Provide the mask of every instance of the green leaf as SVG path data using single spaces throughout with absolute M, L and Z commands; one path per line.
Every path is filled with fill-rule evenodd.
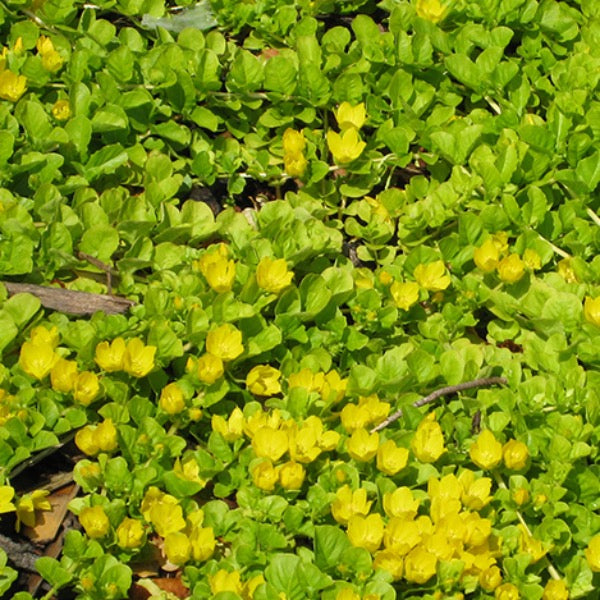
M 11 317 L 13 321 L 19 328 L 23 328 L 32 317 L 37 313 L 41 306 L 41 303 L 39 299 L 31 294 L 27 293 L 20 293 L 13 296 L 4 303 L 3 310 Z
M 128 158 L 128 154 L 120 144 L 115 144 L 104 147 L 93 154 L 85 166 L 77 169 L 82 174 L 91 182 L 95 180 L 102 175 L 114 172 L 119 167 L 127 162 Z
M 339 563 L 342 553 L 351 546 L 350 542 L 346 534 L 337 526 L 324 525 L 315 527 L 314 547 L 315 557 L 315 565 L 320 569 L 327 571 L 334 570 Z
M 112 256 L 119 246 L 119 235 L 115 228 L 108 225 L 99 225 L 91 227 L 84 232 L 79 247 L 81 251 L 97 258 L 106 263 L 110 263 Z
M 11 316 L 2 310 L 0 310 L 0 352 L 17 337 L 19 330 Z
M 107 461 L 104 471 L 104 482 L 108 490 L 113 492 L 118 495 L 128 494 L 131 491 L 133 482 L 133 477 L 126 460 L 122 456 L 118 456 Z
M 239 49 L 234 59 L 229 73 L 227 77 L 227 86 L 231 91 L 248 92 L 255 91 L 261 87 L 263 79 L 263 69 L 259 60 L 247 50 Z
M 579 161 L 575 170 L 578 177 L 584 184 L 590 192 L 594 190 L 600 182 L 600 151 L 597 150 L 591 155 Z
M 59 588 L 65 585 L 71 581 L 74 576 L 55 559 L 50 557 L 41 557 L 36 561 L 35 566 L 39 574 L 52 586 Z
M 265 570 L 265 579 L 279 592 L 284 592 L 289 600 L 299 600 L 304 598 L 304 592 L 298 577 L 297 571 L 300 565 L 301 561 L 298 556 L 290 554 L 276 554 L 271 557 L 269 565 Z

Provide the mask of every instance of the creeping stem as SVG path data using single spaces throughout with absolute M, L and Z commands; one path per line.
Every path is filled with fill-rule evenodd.
M 414 407 L 421 407 L 434 401 L 443 396 L 453 394 L 461 391 L 478 387 L 485 387 L 495 385 L 505 385 L 508 380 L 504 377 L 495 376 L 493 377 L 481 378 L 454 385 L 442 387 L 436 390 L 430 394 L 412 403 Z M 383 429 L 401 417 L 403 413 L 402 408 L 391 415 L 381 423 L 372 429 L 371 433 L 379 431 Z

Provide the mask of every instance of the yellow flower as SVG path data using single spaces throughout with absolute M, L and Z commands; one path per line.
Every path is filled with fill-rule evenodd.
M 0 98 L 16 103 L 26 90 L 27 79 L 22 75 L 18 75 L 9 70 L 0 71 Z
M 600 296 L 593 298 L 587 296 L 585 299 L 583 312 L 586 320 L 596 326 L 600 328 Z
M 524 553 L 530 555 L 532 563 L 537 562 L 547 554 L 547 551 L 541 541 L 533 537 L 523 525 L 519 523 L 518 528 L 520 532 L 519 545 L 519 550 Z
M 397 307 L 405 311 L 419 301 L 419 285 L 415 282 L 407 281 L 409 282 L 399 282 L 395 281 L 390 287 L 390 292 Z
M 180 566 L 184 564 L 189 560 L 191 552 L 191 546 L 190 541 L 184 533 L 180 532 L 171 532 L 165 537 L 164 544 L 164 549 L 166 556 L 170 563 Z
M 144 529 L 141 521 L 133 518 L 125 517 L 117 528 L 116 533 L 118 545 L 123 549 L 129 550 L 139 548 L 142 544 L 144 540 Z
M 206 481 L 200 477 L 200 467 L 193 455 L 189 455 L 182 460 L 178 458 L 175 460 L 173 471 L 182 479 L 199 483 L 203 486 L 206 484 Z
M 293 276 L 293 272 L 288 270 L 286 259 L 273 259 L 267 256 L 261 259 L 256 270 L 256 280 L 259 287 L 269 293 L 278 294 L 291 284 Z
M 253 467 L 251 471 L 252 480 L 255 486 L 265 491 L 272 491 L 279 478 L 278 470 L 273 465 L 269 459 L 265 459 Z
M 50 372 L 58 357 L 55 353 L 53 347 L 48 344 L 38 344 L 31 341 L 27 341 L 22 344 L 19 359 L 19 364 L 25 373 L 39 380 L 44 379 Z
M 79 514 L 79 520 L 89 538 L 100 538 L 106 535 L 110 528 L 110 522 L 102 506 L 94 506 L 92 507 L 84 507 Z
M 234 326 L 230 324 L 224 324 L 208 332 L 206 339 L 206 348 L 207 352 L 224 361 L 229 361 L 233 360 L 239 356 L 244 352 L 244 348 L 242 344 L 242 333 Z
M 492 500 L 491 491 L 491 486 L 492 482 L 490 478 L 484 477 L 475 479 L 475 474 L 469 470 L 464 470 L 458 478 L 463 489 L 461 496 L 461 500 L 464 506 L 472 510 L 478 511 L 485 507 Z
M 479 583 L 482 589 L 487 592 L 491 592 L 495 590 L 502 582 L 502 575 L 499 567 L 494 565 L 482 571 L 479 575 Z
M 274 462 L 283 456 L 288 449 L 289 445 L 288 435 L 284 431 L 278 430 L 268 426 L 263 426 L 256 431 L 252 440 L 252 446 L 257 457 L 267 458 Z
M 170 415 L 177 415 L 185 409 L 185 401 L 182 389 L 181 389 L 177 383 L 173 382 L 168 384 L 162 389 L 159 401 L 160 408 Z
M 31 493 L 23 495 L 16 503 L 16 509 L 17 517 L 16 530 L 19 531 L 22 523 L 29 527 L 34 527 L 36 522 L 35 510 L 51 511 L 52 507 L 50 502 L 47 498 L 50 492 L 46 490 L 36 490 Z
M 600 533 L 592 537 L 585 551 L 585 555 L 588 563 L 592 571 L 596 572 L 600 572 Z
M 279 370 L 268 365 L 257 365 L 251 369 L 246 378 L 246 385 L 249 391 L 254 394 L 260 396 L 272 396 L 281 393 L 281 386 L 279 380 L 282 374 Z
M 353 546 L 364 548 L 371 553 L 375 552 L 380 546 L 383 538 L 384 530 L 384 523 L 380 513 L 374 513 L 365 517 L 360 515 L 355 515 L 351 516 L 348 522 L 347 534 L 349 539 Z
M 96 346 L 94 359 L 100 368 L 106 372 L 113 372 L 123 370 L 124 366 L 124 361 L 126 350 L 125 339 L 118 337 L 109 342 L 105 341 L 101 342 Z
M 72 391 L 75 385 L 78 376 L 77 363 L 74 361 L 67 360 L 59 357 L 51 370 L 50 375 L 52 388 L 58 392 L 67 393 Z
M 340 104 L 336 112 L 334 113 L 339 127 L 341 131 L 351 128 L 358 130 L 364 125 L 366 118 L 366 111 L 365 104 L 361 102 L 358 105 L 352 106 L 349 102 L 345 101 Z
M 335 498 L 332 503 L 331 508 L 332 515 L 337 522 L 343 525 L 347 524 L 350 518 L 354 515 L 366 516 L 369 512 L 372 501 L 367 501 L 367 493 L 364 488 L 360 488 L 354 491 L 347 485 L 345 485 L 337 490 Z
M 335 600 L 361 600 L 361 596 L 358 593 L 354 592 L 352 588 L 346 587 L 338 592 Z
M 529 456 L 528 446 L 522 442 L 513 439 L 504 444 L 502 451 L 503 453 L 504 462 L 507 468 L 514 470 L 520 470 L 526 467 Z
M 164 495 L 161 499 L 153 503 L 149 509 L 149 519 L 158 534 L 165 538 L 170 533 L 180 531 L 185 528 L 185 522 L 181 506 L 178 504 L 176 499 L 168 495 Z
M 280 466 L 279 473 L 279 482 L 284 489 L 295 490 L 300 489 L 304 480 L 306 472 L 302 464 L 293 461 L 289 461 Z
M 291 128 L 287 128 L 284 133 L 282 139 L 283 149 L 285 154 L 296 155 L 302 153 L 306 146 L 306 141 L 302 131 L 297 131 Z
M 100 391 L 100 387 L 98 378 L 95 372 L 85 371 L 78 374 L 73 387 L 73 396 L 76 402 L 84 406 L 88 406 L 98 395 Z
M 427 290 L 434 291 L 443 291 L 450 285 L 451 281 L 450 277 L 446 273 L 446 269 L 443 261 L 440 260 L 435 262 L 426 264 L 418 264 L 414 271 L 414 276 L 419 286 Z
M 291 154 L 285 154 L 283 158 L 285 172 L 291 177 L 302 177 L 306 170 L 308 163 L 306 159 L 303 154 L 299 154 L 295 155 Z
M 530 495 L 528 490 L 524 488 L 517 488 L 513 493 L 513 499 L 518 506 L 521 506 L 526 503 L 530 499 Z
M 64 62 L 63 57 L 55 50 L 42 56 L 42 65 L 44 69 L 52 73 L 57 72 L 62 66 Z
M 116 450 L 118 446 L 117 435 L 117 431 L 112 419 L 108 418 L 98 425 L 93 432 L 95 442 L 101 452 L 110 452 Z
M 262 574 L 259 574 L 249 579 L 244 585 L 242 596 L 244 600 L 253 600 L 255 591 L 261 584 L 265 583 L 265 580 Z
M 212 527 L 194 527 L 191 532 L 189 538 L 190 538 L 192 558 L 196 561 L 204 561 L 209 559 L 213 554 L 215 549 L 216 543 Z
M 0 485 L 0 514 L 14 511 L 16 509 L 15 504 L 11 501 L 14 497 L 15 492 L 13 487 L 6 485 Z
M 347 450 L 351 457 L 357 461 L 364 462 L 371 460 L 377 453 L 379 442 L 379 434 L 376 432 L 369 434 L 366 429 L 359 429 L 354 431 L 347 443 Z
M 38 52 L 42 58 L 42 66 L 47 70 L 51 72 L 56 72 L 63 66 L 63 59 L 54 47 L 50 38 L 41 35 L 36 44 Z
M 376 394 L 371 394 L 373 395 L 359 397 L 359 406 L 365 409 L 369 414 L 369 423 L 378 423 L 384 420 L 388 416 L 391 406 L 389 403 L 380 401 Z
M 236 266 L 234 260 L 227 260 L 227 252 L 224 243 L 220 245 L 219 249 L 211 251 L 204 253 L 198 261 L 199 266 L 202 273 L 211 288 L 218 293 L 228 292 L 232 289 L 235 278 Z M 224 247 L 225 251 L 219 250 Z
M 437 23 L 443 19 L 448 11 L 448 7 L 441 3 L 440 0 L 417 0 L 416 9 L 417 15 L 422 18 L 430 21 L 434 23 Z
M 221 592 L 231 592 L 240 595 L 242 591 L 242 586 L 239 572 L 235 571 L 231 573 L 221 568 L 215 575 L 209 576 L 209 583 L 212 594 L 215 595 Z
M 57 327 L 53 326 L 49 329 L 41 325 L 33 328 L 30 332 L 30 340 L 33 344 L 40 345 L 47 345 L 53 348 L 53 349 L 57 347 L 59 342 L 59 335 Z
M 557 271 L 560 276 L 568 283 L 574 283 L 578 281 L 577 276 L 571 265 L 571 258 L 564 258 L 557 263 Z
M 569 592 L 564 580 L 560 579 L 558 580 L 550 579 L 544 588 L 542 600 L 568 600 L 569 596 Z
M 501 585 L 495 589 L 495 600 L 519 600 L 520 596 L 518 588 L 514 584 L 506 583 Z
M 342 400 L 346 391 L 347 383 L 347 378 L 341 378 L 338 372 L 333 369 L 324 375 L 320 389 L 320 394 L 323 401 L 330 403 L 336 403 Z M 315 377 L 315 381 L 318 377 L 318 373 Z
M 406 448 L 398 447 L 393 440 L 388 440 L 379 446 L 377 453 L 377 462 L 376 462 L 378 470 L 388 475 L 394 475 L 406 467 L 409 453 Z
M 482 245 L 474 250 L 473 258 L 477 268 L 486 273 L 494 271 L 498 264 L 500 257 L 500 253 L 497 244 L 495 244 L 492 238 L 488 238 Z
M 418 508 L 420 503 L 419 499 L 415 499 L 410 488 L 403 486 L 391 492 L 384 493 L 383 498 L 383 507 L 385 512 L 388 517 L 396 517 L 405 520 L 412 520 L 417 514 Z
M 346 164 L 352 162 L 360 156 L 366 146 L 365 142 L 361 140 L 356 128 L 350 127 L 342 132 L 341 134 L 331 130 L 327 131 L 327 141 L 328 147 L 334 159 L 337 164 Z
M 523 256 L 523 262 L 525 263 L 526 267 L 532 270 L 539 270 L 541 267 L 541 258 L 538 253 L 534 250 L 529 248 L 524 251 Z
M 485 470 L 489 470 L 495 468 L 502 461 L 502 444 L 498 441 L 490 430 L 484 430 L 479 435 L 477 439 L 471 446 L 469 452 L 472 461 L 479 467 Z
M 440 426 L 435 419 L 435 413 L 430 413 L 420 423 L 411 442 L 411 448 L 414 454 L 419 461 L 425 463 L 434 463 L 446 450 L 442 431 Z
M 59 121 L 64 121 L 70 118 L 71 112 L 70 104 L 68 100 L 57 100 L 54 104 L 51 110 L 53 117 Z
M 340 415 L 342 424 L 345 430 L 350 433 L 358 429 L 362 429 L 366 428 L 370 421 L 370 415 L 367 407 L 357 405 L 352 403 L 348 403 L 343 408 Z
M 134 338 L 128 341 L 125 353 L 123 359 L 123 369 L 129 374 L 135 377 L 140 378 L 148 374 L 154 367 L 154 359 L 157 348 L 152 345 L 145 345 L 140 338 Z
M 404 561 L 404 578 L 408 581 L 420 584 L 424 584 L 436 574 L 437 562 L 437 557 L 427 551 L 421 546 L 418 546 L 409 552 Z
M 292 421 L 287 427 L 287 431 L 289 443 L 289 452 L 292 460 L 304 463 L 310 463 L 317 459 L 322 450 L 319 443 L 322 437 L 322 422 L 316 417 L 318 423 L 310 416 L 301 428 L 297 427 L 296 423 Z
M 388 549 L 377 552 L 375 555 L 373 563 L 373 567 L 375 570 L 380 569 L 387 571 L 391 574 L 394 581 L 401 579 L 403 572 L 403 558 L 401 557 L 394 551 Z
M 75 436 L 75 444 L 80 450 L 89 456 L 93 456 L 99 452 L 99 449 L 94 432 L 95 428 L 91 426 L 86 426 L 79 430 L 78 430 Z
M 197 374 L 200 380 L 208 384 L 212 384 L 223 376 L 224 372 L 224 367 L 222 359 L 209 353 L 206 353 L 200 357 L 197 362 Z
M 525 273 L 525 264 L 518 255 L 514 253 L 502 259 L 499 263 L 497 268 L 500 279 L 508 283 L 514 283 L 520 280 Z
M 244 417 L 240 408 L 236 407 L 232 412 L 227 421 L 220 415 L 213 415 L 211 421 L 212 429 L 220 434 L 228 441 L 234 441 L 241 438 L 243 434 Z

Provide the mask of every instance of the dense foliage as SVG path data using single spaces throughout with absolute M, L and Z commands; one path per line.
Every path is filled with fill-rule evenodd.
M 126 297 L 136 303 L 126 313 L 81 317 L 43 308 L 37 297 L 0 288 L 0 508 L 4 525 L 33 526 L 51 507 L 49 492 L 13 486 L 15 476 L 42 452 L 73 436 L 80 455 L 72 476 L 82 492 L 69 506 L 82 527 L 67 533 L 60 558 L 42 557 L 35 565 L 49 586 L 44 598 L 127 599 L 133 584 L 157 598 L 170 598 L 154 577 L 172 572 L 192 598 L 371 600 L 455 598 L 553 600 L 596 597 L 600 570 L 599 462 L 600 210 L 600 4 L 594 0 L 460 0 L 445 6 L 434 0 L 293 0 L 217 0 L 192 6 L 165 7 L 162 0 L 108 0 L 90 4 L 65 0 L 7 1 L 0 4 L 0 26 L 5 44 L 0 63 L 0 275 L 6 280 Z M 0 590 L 20 600 L 32 597 L 12 585 L 18 575 L 0 549 Z M 437 389 L 483 378 L 494 378 L 418 406 L 414 402 Z M 401 418 L 384 421 L 400 408 Z

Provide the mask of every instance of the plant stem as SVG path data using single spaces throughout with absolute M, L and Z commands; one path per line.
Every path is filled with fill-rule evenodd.
M 508 380 L 504 377 L 494 377 L 482 378 L 440 388 L 428 395 L 414 402 L 412 407 L 420 407 L 430 403 L 445 395 L 453 394 L 461 391 L 478 387 L 482 387 L 496 385 L 506 385 Z M 380 431 L 401 417 L 403 413 L 402 408 L 391 415 L 385 420 L 370 431 L 372 433 Z
M 558 571 L 551 562 L 549 558 L 545 555 L 545 559 L 547 562 L 547 568 L 548 572 L 553 579 L 558 580 L 562 579 Z M 524 518 L 521 512 L 517 509 L 516 514 L 519 521 L 528 536 L 533 537 L 533 535 Z M 503 489 L 508 491 L 508 488 L 502 477 L 498 471 L 493 470 L 493 475 L 496 482 L 499 488 Z

